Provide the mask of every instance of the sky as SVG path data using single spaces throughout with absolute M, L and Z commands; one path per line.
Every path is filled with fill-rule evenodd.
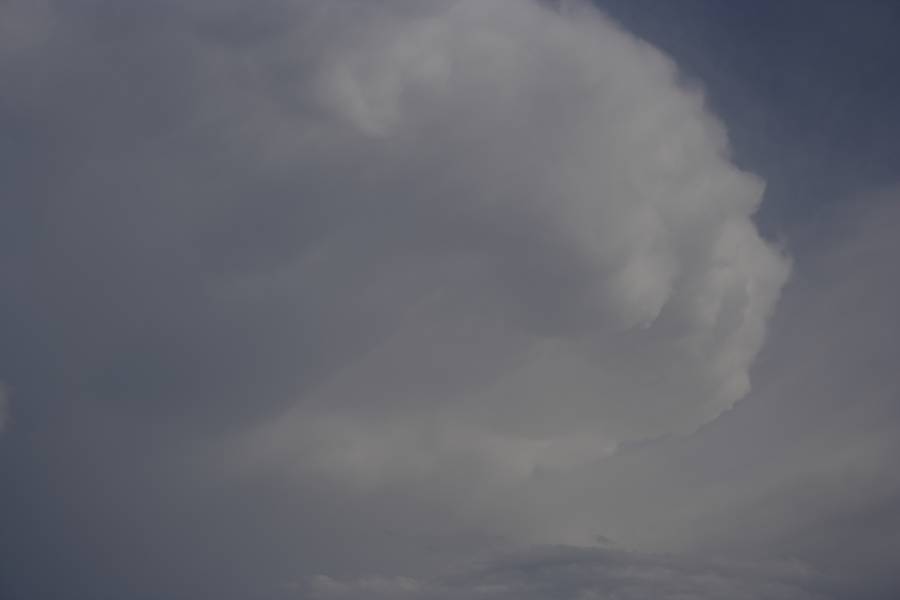
M 253 600 L 887 600 L 900 597 L 900 477 L 894 464 L 900 448 L 900 271 L 900 107 L 899 4 L 877 0 L 730 3 L 703 0 L 0 0 L 0 600 L 192 599 Z

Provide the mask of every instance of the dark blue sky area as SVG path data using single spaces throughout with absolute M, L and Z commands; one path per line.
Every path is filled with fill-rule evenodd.
M 883 0 L 859 1 L 768 0 L 749 2 L 730 2 L 719 0 L 597 0 L 602 9 L 627 28 L 670 54 L 690 80 L 701 82 L 715 111 L 726 121 L 738 162 L 764 176 L 768 182 L 767 200 L 760 214 L 761 224 L 769 234 L 789 233 L 795 226 L 821 217 L 823 208 L 865 191 L 895 183 L 900 151 L 900 2 Z

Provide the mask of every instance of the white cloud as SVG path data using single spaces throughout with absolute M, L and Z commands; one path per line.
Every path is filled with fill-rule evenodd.
M 680 551 L 686 548 L 715 555 L 799 556 L 837 574 L 869 593 L 879 585 L 892 590 L 896 570 L 892 558 L 900 553 L 900 478 L 894 475 L 898 443 L 896 400 L 900 388 L 893 359 L 900 351 L 897 335 L 900 288 L 891 257 L 900 253 L 900 242 L 894 232 L 900 224 L 900 196 L 895 188 L 875 197 L 861 194 L 795 240 L 797 277 L 785 290 L 766 348 L 754 368 L 757 384 L 750 396 L 712 425 L 687 438 L 670 438 L 635 446 L 599 464 L 553 479 L 552 510 L 534 512 L 550 531 L 599 531 L 634 548 Z M 855 592 L 841 597 L 863 597 Z
M 300 88 L 314 90 L 309 113 L 299 117 L 267 112 L 267 134 L 244 139 L 277 170 L 303 163 L 310 190 L 327 189 L 329 202 L 348 207 L 335 228 L 324 231 L 314 250 L 267 282 L 255 275 L 246 289 L 272 286 L 333 290 L 329 300 L 346 306 L 343 322 L 371 323 L 378 332 L 367 349 L 332 369 L 314 389 L 299 393 L 293 408 L 240 438 L 239 461 L 302 479 L 321 478 L 363 495 L 406 488 L 417 504 L 520 540 L 582 542 L 596 532 L 573 526 L 580 521 L 552 513 L 556 474 L 576 471 L 610 455 L 621 442 L 693 431 L 741 399 L 750 389 L 749 370 L 763 342 L 767 323 L 789 271 L 787 260 L 760 237 L 751 219 L 763 192 L 763 182 L 731 164 L 726 135 L 695 90 L 684 88 L 670 60 L 587 9 L 576 22 L 533 2 L 456 0 L 409 16 L 400 11 L 355 29 L 353 41 L 331 47 Z
M 300 127 L 340 163 L 322 166 L 345 180 L 337 188 L 370 222 L 352 226 L 356 239 L 333 236 L 289 276 L 310 280 L 338 266 L 347 244 L 369 245 L 361 256 L 370 277 L 354 301 L 360 313 L 391 322 L 383 341 L 298 402 L 295 409 L 251 437 L 251 453 L 307 468 L 323 469 L 354 483 L 410 478 L 462 461 L 503 480 L 529 478 L 535 471 L 570 468 L 600 458 L 622 441 L 693 431 L 747 394 L 749 369 L 764 339 L 766 324 L 789 270 L 785 259 L 759 236 L 751 218 L 761 199 L 762 181 L 730 164 L 723 126 L 707 112 L 700 94 L 679 84 L 675 67 L 665 57 L 587 9 L 577 23 L 532 2 L 458 0 L 414 16 L 394 15 L 358 32 L 354 44 L 333 49 L 315 71 L 316 99 L 326 117 Z
M 29 122 L 65 123 L 53 216 L 59 245 L 115 290 L 88 286 L 71 303 L 72 321 L 91 335 L 65 334 L 67 367 L 105 388 L 97 396 L 119 397 L 122 385 L 173 415 L 190 404 L 203 422 L 216 412 L 269 419 L 234 441 L 241 463 L 285 470 L 302 481 L 315 477 L 363 494 L 407 489 L 425 512 L 435 504 L 469 522 L 540 540 L 565 537 L 544 505 L 547 477 L 576 471 L 612 454 L 622 442 L 694 431 L 742 398 L 750 387 L 749 372 L 789 268 L 785 259 L 758 235 L 752 220 L 764 183 L 731 164 L 726 133 L 696 90 L 685 88 L 672 61 L 584 6 L 564 16 L 533 0 L 453 0 L 421 3 L 272 3 L 257 22 L 234 7 L 200 3 L 162 9 L 155 20 L 105 13 L 81 33 L 50 39 L 53 52 L 31 67 L 14 69 L 16 107 L 35 111 Z M 77 46 L 102 34 L 120 17 L 130 33 L 84 52 Z M 76 68 L 60 58 L 84 54 L 89 65 Z M 122 356 L 115 348 L 147 349 Z M 286 397 L 292 406 L 273 418 Z
M 13 337 L 23 390 L 35 403 L 34 452 L 16 453 L 11 481 L 26 484 L 8 513 L 24 535 L 35 509 L 66 527 L 59 546 L 56 566 L 79 575 L 78 585 L 105 589 L 110 571 L 103 549 L 141 538 L 148 561 L 115 565 L 122 588 L 194 587 L 178 564 L 234 596 L 249 582 L 310 573 L 331 573 L 313 582 L 322 596 L 588 598 L 613 590 L 620 598 L 681 596 L 769 598 L 805 586 L 792 575 L 636 553 L 563 551 L 513 561 L 517 567 L 434 579 L 427 574 L 478 549 L 551 541 L 591 543 L 599 531 L 635 550 L 801 556 L 867 585 L 893 577 L 897 549 L 896 406 L 896 283 L 897 212 L 876 215 L 853 245 L 836 245 L 821 265 L 798 253 L 798 281 L 778 300 L 789 270 L 785 257 L 758 236 L 752 217 L 764 191 L 762 181 L 731 164 L 725 131 L 666 57 L 575 2 L 563 16 L 531 0 L 246 0 L 133 3 L 134 12 L 103 1 L 84 11 L 57 3 L 12 1 L 0 6 L 3 120 L 14 124 L 15 168 L 10 169 L 7 321 L 28 326 Z M 777 300 L 780 324 L 765 332 Z M 410 578 L 359 576 L 403 572 Z

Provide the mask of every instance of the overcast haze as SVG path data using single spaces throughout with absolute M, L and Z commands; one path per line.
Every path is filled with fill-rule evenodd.
M 900 475 L 893 463 L 900 448 L 900 272 L 900 108 L 900 43 L 894 39 L 900 6 L 889 2 L 723 2 L 482 0 L 0 0 L 0 599 L 339 599 L 886 600 L 900 596 Z

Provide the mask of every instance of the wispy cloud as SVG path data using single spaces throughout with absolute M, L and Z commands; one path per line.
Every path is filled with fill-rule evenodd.
M 639 600 L 650 598 L 662 600 L 711 600 L 725 598 L 737 600 L 822 600 L 828 596 L 818 593 L 824 582 L 799 564 L 778 564 L 758 565 L 710 561 L 663 555 L 642 554 L 608 549 L 549 547 L 535 549 L 492 561 L 480 568 L 450 576 L 423 580 L 402 577 L 390 578 L 372 577 L 348 581 L 319 576 L 295 587 L 299 596 L 327 600 L 385 599 L 434 600 L 442 599 L 467 600 L 547 599 L 556 598 Z

